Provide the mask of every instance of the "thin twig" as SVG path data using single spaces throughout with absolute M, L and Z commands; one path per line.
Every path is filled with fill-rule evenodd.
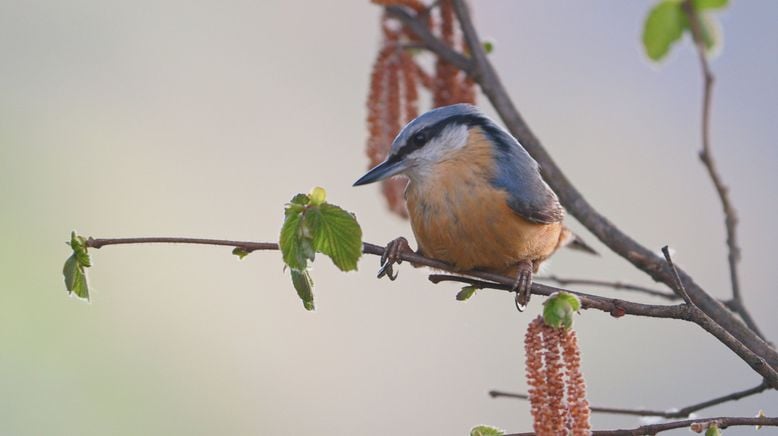
M 653 416 L 672 419 L 679 418 L 686 418 L 692 413 L 730 401 L 734 401 L 754 395 L 765 391 L 769 389 L 769 385 L 763 381 L 757 386 L 718 397 L 675 410 L 666 411 L 642 409 L 616 408 L 612 407 L 590 406 L 591 411 L 599 413 L 628 415 L 639 416 Z M 511 398 L 527 400 L 528 394 L 513 393 L 493 390 L 488 393 L 493 398 Z
M 745 307 L 743 300 L 739 282 L 738 265 L 740 258 L 740 249 L 738 244 L 737 231 L 738 217 L 729 195 L 729 189 L 724 182 L 718 169 L 711 149 L 710 132 L 710 124 L 713 86 L 715 79 L 708 62 L 702 35 L 702 27 L 699 16 L 691 0 L 685 0 L 682 6 L 689 22 L 704 81 L 701 128 L 702 146 L 699 157 L 705 167 L 719 197 L 725 218 L 726 242 L 728 249 L 728 260 L 731 284 L 735 310 L 750 329 L 764 339 L 764 336 Z
M 552 274 L 552 275 L 539 276 L 534 279 L 542 281 L 546 280 L 554 282 L 562 286 L 575 285 L 604 287 L 619 290 L 625 290 L 634 291 L 657 297 L 663 298 L 672 301 L 681 299 L 680 297 L 672 293 L 658 290 L 642 286 L 626 283 L 619 281 L 611 281 L 587 279 L 575 278 L 564 278 Z
M 645 425 L 632 429 L 604 430 L 596 430 L 589 433 L 593 436 L 642 436 L 651 435 L 670 430 L 682 428 L 687 428 L 693 425 L 698 425 L 704 430 L 709 426 L 715 424 L 721 429 L 736 426 L 778 426 L 778 417 L 716 417 L 712 418 L 704 418 L 667 422 L 656 424 Z M 534 436 L 535 432 L 528 432 L 524 433 L 515 433 L 507 434 L 504 436 Z
M 694 305 L 694 302 L 690 298 L 682 281 L 679 275 L 676 267 L 672 260 L 669 250 L 669 246 L 663 246 L 661 250 L 664 255 L 666 260 L 672 271 L 675 278 L 676 284 L 675 288 L 674 288 L 679 296 L 682 297 L 685 302 L 690 305 Z
M 566 177 L 531 130 L 512 102 L 499 77 L 484 52 L 467 9 L 462 0 L 453 0 L 455 10 L 472 57 L 472 62 L 467 62 L 465 71 L 475 79 L 498 113 L 509 130 L 539 164 L 544 178 L 551 186 L 569 212 L 611 249 L 656 280 L 674 287 L 675 277 L 665 262 L 650 250 L 640 244 L 618 228 L 590 205 Z M 679 269 L 679 276 L 698 307 L 717 322 L 713 323 L 704 321 L 700 324 L 725 344 L 755 370 L 769 380 L 772 386 L 778 388 L 778 379 L 768 379 L 769 373 L 778 374 L 778 351 L 740 321 L 726 307 L 703 290 L 689 275 Z M 413 16 L 405 11 L 386 9 L 388 13 L 398 19 L 424 43 L 428 49 L 460 68 L 463 56 L 450 50 Z

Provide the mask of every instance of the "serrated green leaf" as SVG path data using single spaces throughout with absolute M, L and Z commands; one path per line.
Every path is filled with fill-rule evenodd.
M 728 6 L 729 0 L 694 0 L 693 3 L 694 6 L 697 11 L 701 11 L 707 9 L 719 9 Z
M 722 434 L 721 430 L 719 428 L 716 424 L 711 424 L 707 429 L 705 433 L 705 436 L 721 436 Z
M 299 271 L 294 269 L 290 269 L 291 276 L 293 285 L 303 303 L 304 308 L 309 311 L 314 310 L 313 283 L 311 276 L 307 270 Z
M 544 303 L 543 317 L 545 324 L 555 328 L 571 328 L 573 321 L 573 314 L 579 311 L 581 306 L 580 300 L 574 295 L 566 292 L 558 292 L 551 295 Z
M 642 39 L 644 48 L 648 57 L 654 61 L 658 61 L 665 57 L 669 50 L 672 44 L 679 40 L 684 30 L 687 26 L 687 19 L 681 7 L 681 3 L 673 0 L 663 0 L 653 7 L 650 11 L 645 21 L 643 31 Z
M 237 247 L 232 250 L 232 254 L 237 256 L 240 260 L 244 259 L 246 256 L 250 254 L 249 252 L 242 248 L 238 247 Z
M 310 223 L 313 234 L 313 249 L 330 257 L 335 265 L 342 271 L 357 270 L 357 262 L 362 254 L 362 231 L 356 219 L 352 214 L 337 206 L 325 202 L 317 208 L 309 208 L 306 214 L 306 221 Z
M 74 253 L 65 262 L 63 269 L 64 280 L 68 294 L 74 294 L 78 297 L 84 299 L 89 299 L 89 292 L 87 280 L 84 268 L 77 259 L 77 255 Z
M 456 300 L 461 301 L 465 301 L 472 297 L 479 288 L 478 288 L 474 286 L 464 286 L 456 295 Z
M 505 434 L 503 430 L 496 427 L 485 425 L 480 425 L 471 429 L 470 436 L 502 436 Z
M 305 238 L 302 234 L 306 232 L 303 212 L 303 208 L 290 214 L 288 205 L 284 223 L 282 227 L 279 239 L 279 244 L 285 264 L 294 269 L 302 270 L 306 270 L 308 260 L 313 260 L 313 251 L 310 247 L 311 242 L 309 238 Z

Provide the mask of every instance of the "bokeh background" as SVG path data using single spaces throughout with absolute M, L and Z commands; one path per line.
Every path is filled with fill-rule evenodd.
M 66 296 L 61 273 L 71 229 L 96 237 L 187 236 L 274 241 L 281 225 L 283 204 L 295 194 L 321 184 L 334 202 L 356 212 L 368 241 L 381 244 L 399 235 L 411 236 L 408 224 L 387 213 L 377 187 L 351 188 L 351 183 L 366 169 L 364 105 L 371 62 L 377 47 L 379 9 L 363 1 L 314 2 L 62 1 L 0 1 L 0 278 L 0 435 L 466 434 L 473 425 L 487 423 L 514 431 L 532 429 L 526 402 L 489 399 L 488 389 L 523 391 L 523 332 L 540 307 L 539 298 L 525 314 L 515 312 L 511 295 L 485 290 L 466 303 L 455 302 L 456 285 L 431 285 L 424 271 L 402 266 L 398 282 L 376 281 L 377 258 L 364 258 L 357 273 L 341 274 L 324 258 L 315 264 L 317 312 L 305 312 L 283 270 L 278 252 L 256 253 L 239 262 L 227 249 L 192 246 L 122 246 L 93 251 L 91 304 Z M 729 297 L 721 207 L 698 159 L 701 79 L 692 47 L 687 39 L 658 67 L 642 55 L 639 30 L 652 1 L 618 2 L 475 1 L 473 7 L 481 34 L 497 42 L 492 58 L 516 103 L 562 168 L 595 206 L 647 247 L 673 246 L 677 261 L 716 297 Z M 741 218 L 742 280 L 746 302 L 766 335 L 778 341 L 775 252 L 778 187 L 778 109 L 777 2 L 736 1 L 720 15 L 725 41 L 722 54 L 711 63 L 716 77 L 712 146 Z M 671 409 L 758 384 L 758 377 L 722 345 L 692 324 L 584 312 L 576 322 L 592 404 Z M 605 254 L 600 259 L 566 251 L 557 255 L 547 270 L 561 276 L 617 279 L 652 284 L 573 221 L 569 224 Z M 704 411 L 710 415 L 778 414 L 778 394 L 769 393 Z M 594 415 L 595 428 L 639 425 L 638 418 Z M 653 301 L 639 295 L 617 294 L 634 300 Z M 750 427 L 727 434 L 752 434 Z M 583 289 L 616 296 L 617 291 Z

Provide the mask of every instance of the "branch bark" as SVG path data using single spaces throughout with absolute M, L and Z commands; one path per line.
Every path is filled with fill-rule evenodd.
M 778 426 L 778 417 L 715 417 L 668 422 L 657 424 L 646 425 L 633 429 L 603 430 L 596 430 L 591 433 L 592 436 L 637 436 L 654 435 L 660 432 L 682 428 L 688 428 L 695 424 L 700 425 L 703 430 L 709 425 L 715 424 L 721 429 L 733 426 Z M 504 436 L 534 436 L 535 432 L 529 432 L 525 433 L 515 433 L 507 434 Z

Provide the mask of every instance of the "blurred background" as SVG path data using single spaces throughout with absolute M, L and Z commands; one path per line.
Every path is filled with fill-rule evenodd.
M 402 265 L 398 282 L 376 281 L 377 257 L 365 257 L 356 273 L 341 274 L 325 259 L 315 263 L 317 312 L 304 311 L 275 252 L 258 252 L 239 262 L 229 249 L 199 246 L 122 246 L 92 250 L 91 303 L 67 297 L 61 274 L 71 229 L 93 237 L 184 236 L 276 241 L 284 204 L 296 193 L 324 185 L 331 201 L 357 213 L 367 242 L 382 243 L 400 235 L 411 236 L 409 224 L 387 213 L 377 186 L 350 187 L 365 169 L 365 101 L 370 67 L 379 42 L 379 8 L 363 2 L 18 1 L 0 0 L 0 225 L 3 230 L 0 251 L 0 435 L 465 434 L 482 422 L 514 431 L 531 431 L 528 403 L 487 397 L 490 389 L 524 391 L 523 329 L 541 308 L 538 298 L 526 313 L 516 313 L 511 295 L 486 289 L 464 304 L 454 300 L 457 284 L 430 285 L 425 272 Z M 594 206 L 643 244 L 657 249 L 670 243 L 678 263 L 716 297 L 730 297 L 722 215 L 713 187 L 698 160 L 701 80 L 697 59 L 687 38 L 658 66 L 648 62 L 641 49 L 639 32 L 652 1 L 549 2 L 473 1 L 474 14 L 482 36 L 496 41 L 492 58 L 517 105 L 562 168 Z M 712 121 L 712 146 L 740 216 L 741 276 L 746 303 L 767 337 L 778 341 L 776 245 L 778 78 L 776 1 L 736 1 L 718 17 L 724 30 L 724 50 L 711 64 L 717 78 Z M 591 404 L 670 409 L 759 384 L 759 376 L 715 339 L 689 323 L 584 312 L 576 321 Z M 570 225 L 604 254 L 600 259 L 565 250 L 554 258 L 547 271 L 561 276 L 612 279 L 653 284 L 571 220 Z M 773 392 L 703 411 L 706 416 L 777 414 L 778 394 Z M 594 414 L 595 429 L 639 426 L 637 418 Z M 657 303 L 662 301 L 622 292 L 577 287 L 581 290 Z M 726 432 L 751 435 L 752 427 Z

